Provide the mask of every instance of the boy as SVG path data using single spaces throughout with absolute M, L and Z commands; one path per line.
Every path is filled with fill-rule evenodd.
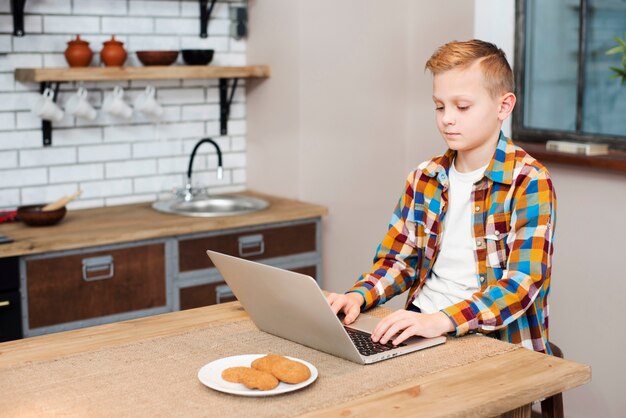
M 440 47 L 425 65 L 433 75 L 433 95 L 437 127 L 449 148 L 446 153 L 421 164 L 408 177 L 404 191 L 394 212 L 386 236 L 378 247 L 371 271 L 363 275 L 346 294 L 328 294 L 328 300 L 335 313 L 344 312 L 346 325 L 353 322 L 362 311 L 383 303 L 408 289 L 407 309 L 394 312 L 381 321 L 371 335 L 374 342 L 399 344 L 412 335 L 431 337 L 450 332 L 457 336 L 478 332 L 540 352 L 550 353 L 548 342 L 548 303 L 556 198 L 550 177 L 545 167 L 504 136 L 500 126 L 513 110 L 516 100 L 511 69 L 502 50 L 487 42 L 472 40 L 465 42 L 452 42 Z

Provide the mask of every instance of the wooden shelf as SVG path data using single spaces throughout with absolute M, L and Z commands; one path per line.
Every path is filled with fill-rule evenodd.
M 47 68 L 15 68 L 15 80 L 22 82 L 56 82 L 81 81 L 140 80 L 169 79 L 209 79 L 232 78 L 258 78 L 270 76 L 270 67 L 265 65 L 230 67 L 208 66 L 187 66 L 182 65 L 178 66 L 117 67 Z
M 570 165 L 574 165 L 580 167 L 587 167 L 613 171 L 626 172 L 626 152 L 617 150 L 610 150 L 608 155 L 596 156 L 578 155 L 546 150 L 545 143 L 513 141 L 518 145 L 528 152 L 531 155 L 543 163 L 552 162 Z
M 270 69 L 268 65 L 246 66 L 176 66 L 115 67 L 47 68 L 16 68 L 14 74 L 15 80 L 22 82 L 36 82 L 41 84 L 41 92 L 46 87 L 54 87 L 54 100 L 56 100 L 59 84 L 63 82 L 80 81 L 149 80 L 174 79 L 219 79 L 220 105 L 220 135 L 227 135 L 227 123 L 233 98 L 239 78 L 264 78 L 270 76 Z M 49 147 L 52 143 L 52 125 L 50 121 L 44 120 L 42 124 L 43 145 Z M 230 95 L 228 95 L 228 83 L 230 79 L 234 80 Z

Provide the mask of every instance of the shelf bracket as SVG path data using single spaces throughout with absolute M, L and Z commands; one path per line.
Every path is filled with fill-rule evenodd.
M 216 0 L 211 0 L 211 3 L 207 10 L 208 0 L 199 0 L 200 8 L 200 38 L 208 38 L 208 25 L 211 14 L 215 4 Z
M 52 146 L 52 122 L 48 120 L 42 120 L 42 125 L 43 147 Z M 59 88 L 60 84 L 59 82 L 54 83 L 48 82 L 41 82 L 40 85 L 40 94 L 44 92 L 46 88 L 52 88 L 54 93 L 53 97 L 53 101 L 56 102 Z
M 230 97 L 228 97 L 228 79 L 224 78 L 220 78 L 219 81 L 220 105 L 220 131 L 221 135 L 227 135 L 227 125 L 230 113 L 230 109 L 234 95 L 238 82 L 239 78 L 234 78 L 234 80 L 231 92 Z
M 24 36 L 24 9 L 26 0 L 11 0 L 11 10 L 13 17 L 13 35 L 20 37 Z

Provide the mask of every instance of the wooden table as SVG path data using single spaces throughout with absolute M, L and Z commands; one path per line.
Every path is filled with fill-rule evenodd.
M 428 416 L 492 416 L 502 414 L 543 398 L 588 383 L 591 378 L 591 370 L 589 366 L 545 355 L 520 348 L 462 366 L 447 369 L 354 401 L 339 405 L 325 406 L 306 416 L 389 416 L 392 410 L 394 417 L 411 416 L 412 411 L 418 410 Z M 248 317 L 237 302 L 223 304 L 116 323 L 13 341 L 0 344 L 0 372 L 7 366 L 24 364 L 31 361 L 51 360 L 67 355 L 91 351 L 158 337 L 177 334 L 205 327 L 209 324 L 237 320 Z

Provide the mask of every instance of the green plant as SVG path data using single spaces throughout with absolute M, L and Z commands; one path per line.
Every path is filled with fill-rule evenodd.
M 609 67 L 615 74 L 611 75 L 611 79 L 616 78 L 621 78 L 621 83 L 623 86 L 626 81 L 626 31 L 624 34 L 624 39 L 614 36 L 613 38 L 619 45 L 606 51 L 606 55 L 618 54 L 622 54 L 621 61 L 621 67 Z

